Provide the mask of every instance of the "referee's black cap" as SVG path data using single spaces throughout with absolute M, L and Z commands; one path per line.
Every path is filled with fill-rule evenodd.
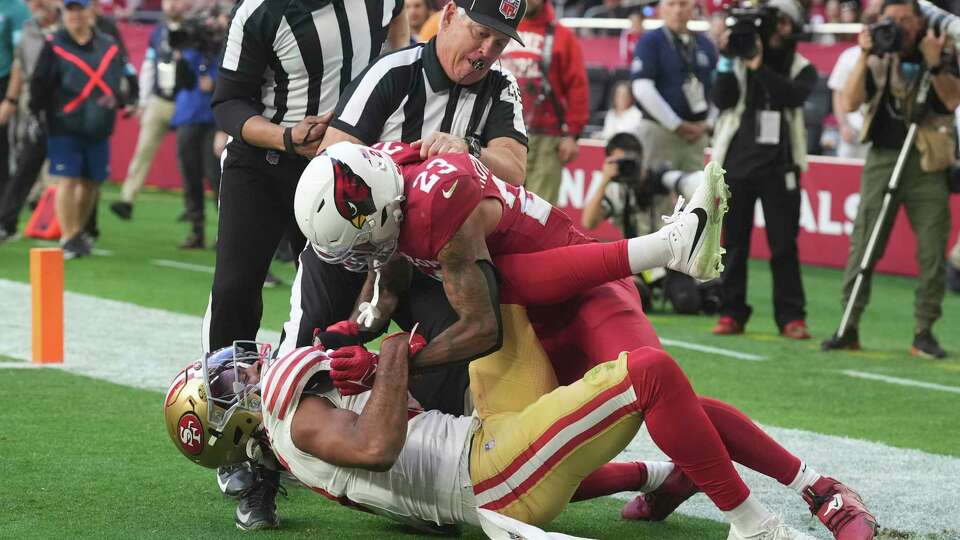
M 525 14 L 527 4 L 526 0 L 455 0 L 456 5 L 463 8 L 471 19 L 477 23 L 498 31 L 512 38 L 522 45 L 523 43 L 518 34 L 516 29 Z

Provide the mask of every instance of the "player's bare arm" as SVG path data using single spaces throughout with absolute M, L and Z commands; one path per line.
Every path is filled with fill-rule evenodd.
M 421 369 L 458 361 L 464 361 L 491 352 L 498 347 L 501 337 L 498 316 L 499 302 L 497 298 L 496 282 L 492 278 L 493 269 L 485 239 L 483 215 L 478 209 L 466 220 L 461 228 L 441 250 L 438 257 L 443 273 L 444 291 L 449 302 L 459 317 L 458 321 L 434 338 L 411 362 L 411 369 Z M 481 265 L 489 265 L 486 275 Z
M 392 467 L 403 447 L 407 432 L 408 372 L 407 334 L 399 333 L 382 341 L 377 377 L 370 396 L 361 414 L 336 408 L 323 397 L 304 397 L 297 409 L 291 425 L 291 438 L 299 449 L 333 465 L 379 471 L 387 471 Z
M 377 305 L 377 315 L 365 330 L 374 334 L 378 334 L 387 327 L 399 301 L 400 296 L 410 287 L 412 276 L 412 265 L 400 256 L 396 256 L 380 269 L 379 292 Z M 372 302 L 376 280 L 376 273 L 370 270 L 360 294 L 350 320 L 358 321 L 361 304 Z

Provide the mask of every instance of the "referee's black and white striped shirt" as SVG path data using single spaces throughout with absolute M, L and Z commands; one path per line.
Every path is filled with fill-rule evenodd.
M 307 116 L 321 114 L 333 110 L 343 89 L 380 53 L 392 21 L 402 10 L 404 0 L 241 0 L 233 12 L 212 105 L 243 97 L 247 101 L 241 109 L 232 108 L 229 122 L 218 121 L 224 129 L 233 135 L 251 115 L 262 114 L 276 124 L 292 126 Z
M 519 89 L 513 75 L 496 64 L 482 80 L 470 86 L 459 85 L 448 77 L 439 62 L 434 39 L 425 44 L 420 44 L 381 56 L 346 88 L 336 109 L 331 126 L 356 137 L 365 144 L 387 141 L 413 142 L 428 134 L 438 131 L 459 136 L 477 136 L 485 146 L 491 139 L 508 136 L 527 146 L 527 136 L 524 124 Z

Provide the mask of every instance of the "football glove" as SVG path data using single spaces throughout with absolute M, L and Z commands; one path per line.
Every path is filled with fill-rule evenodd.
M 330 378 L 343 397 L 362 393 L 371 389 L 374 382 L 379 361 L 379 356 L 367 350 L 361 345 L 351 345 L 336 349 L 328 355 L 331 360 Z
M 318 328 L 314 330 L 314 339 L 313 344 L 316 346 L 321 346 L 329 350 L 354 345 L 360 345 L 365 341 L 360 334 L 359 326 L 356 322 L 345 320 L 334 324 L 327 327 L 325 331 Z

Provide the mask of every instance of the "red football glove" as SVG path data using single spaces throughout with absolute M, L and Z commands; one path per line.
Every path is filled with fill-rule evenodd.
M 333 332 L 342 334 L 353 337 L 358 336 L 360 330 L 358 323 L 348 320 L 344 320 L 331 325 L 326 328 L 326 332 Z
M 331 365 L 330 376 L 334 385 L 344 397 L 357 394 L 370 390 L 374 382 L 379 360 L 379 356 L 358 345 L 342 347 L 330 353 Z

